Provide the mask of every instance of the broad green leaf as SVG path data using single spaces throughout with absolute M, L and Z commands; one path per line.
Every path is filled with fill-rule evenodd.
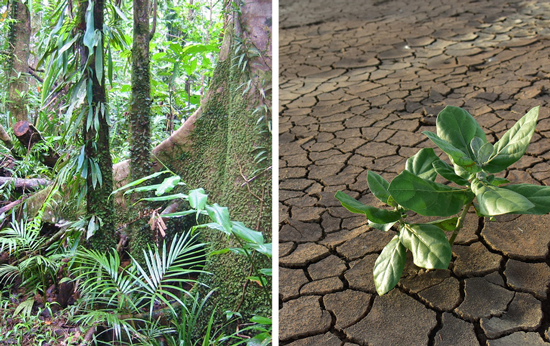
M 438 220 L 433 221 L 426 223 L 429 224 L 434 225 L 445 231 L 454 231 L 456 228 L 458 220 L 458 217 L 451 217 L 453 218 L 449 218 Z
M 95 50 L 96 54 L 94 55 L 95 65 L 95 72 L 97 75 L 97 79 L 100 86 L 102 84 L 104 68 L 103 67 L 103 46 L 100 44 L 95 47 Z
M 463 109 L 455 106 L 447 106 L 437 115 L 436 125 L 438 137 L 465 153 L 472 161 L 475 157 L 470 146 L 471 141 L 474 137 L 478 137 L 483 143 L 487 142 L 486 136 L 483 130 L 474 118 L 473 116 Z M 460 163 L 456 162 L 458 164 L 462 166 Z
M 414 264 L 420 267 L 428 269 L 447 269 L 452 255 L 451 247 L 445 233 L 437 226 L 429 224 L 404 224 L 400 229 L 400 239 L 404 246 L 412 252 Z
M 479 137 L 475 136 L 471 141 L 470 143 L 470 147 L 475 157 L 477 154 L 478 153 L 480 148 L 486 143 L 484 140 Z
M 203 188 L 198 188 L 200 189 L 195 189 L 189 192 L 189 200 L 190 206 L 198 211 L 203 210 L 205 208 L 208 197 Z
M 263 244 L 264 242 L 263 234 L 261 232 L 255 231 L 245 226 L 244 223 L 237 221 L 231 221 L 233 233 L 239 238 L 249 243 L 258 244 Z
M 550 186 L 541 186 L 530 184 L 518 184 L 516 185 L 510 185 L 502 187 L 502 189 L 510 190 L 523 196 L 531 202 L 535 206 L 530 209 L 515 213 L 520 214 L 533 214 L 540 215 L 550 213 Z
M 492 185 L 497 186 L 499 186 L 503 184 L 507 184 L 511 182 L 510 181 L 504 178 L 499 177 L 495 177 L 492 175 L 491 175 L 487 177 L 487 181 Z
M 271 325 L 272 323 L 272 319 L 270 318 L 263 317 L 258 315 L 254 315 L 250 320 L 252 322 L 267 325 Z
M 172 191 L 175 186 L 177 186 L 180 181 L 181 181 L 181 177 L 176 175 L 177 176 L 172 176 L 164 179 L 164 180 L 160 185 L 155 192 L 156 196 L 161 196 L 168 192 Z
M 385 247 L 377 259 L 374 266 L 373 273 L 375 286 L 379 295 L 382 295 L 388 292 L 394 288 L 400 279 L 406 262 L 406 250 L 401 242 L 397 234 Z
M 162 217 L 169 217 L 167 218 L 174 217 L 179 217 L 189 215 L 197 212 L 194 210 L 187 210 L 185 211 L 176 212 L 172 213 L 162 214 Z M 144 200 L 146 200 L 145 198 Z
M 434 181 L 437 175 L 432 163 L 440 160 L 432 148 L 424 148 L 419 151 L 413 156 L 407 159 L 405 169 L 408 171 L 421 178 L 430 180 Z
M 85 17 L 86 21 L 86 29 L 83 40 L 83 44 L 87 47 L 89 51 L 89 55 L 91 55 L 93 51 L 94 39 L 95 33 L 93 8 L 95 1 L 89 1 L 88 7 L 86 11 Z
M 222 227 L 225 233 L 231 234 L 232 226 L 230 219 L 229 212 L 227 207 L 221 207 L 216 202 L 213 206 L 207 205 L 205 209 L 208 213 L 209 216 L 214 223 L 216 223 Z M 216 228 L 219 229 L 221 228 Z
M 254 250 L 260 253 L 269 257 L 272 257 L 272 243 L 256 244 L 250 243 L 252 244 L 248 244 L 249 247 Z
M 436 172 L 440 175 L 446 179 L 455 183 L 459 185 L 465 186 L 469 186 L 469 181 L 456 174 L 455 173 L 452 167 L 445 162 L 441 160 L 437 160 L 439 161 L 434 161 L 432 164 Z
M 389 190 L 392 196 L 396 201 L 400 205 L 419 214 L 427 216 L 450 216 L 456 214 L 461 210 L 462 206 L 472 200 L 473 196 L 469 191 L 451 187 L 424 179 L 420 178 L 405 170 L 400 174 L 394 178 L 390 185 Z
M 382 231 L 386 232 L 391 229 L 391 227 L 396 223 L 394 222 L 393 222 L 382 224 L 375 223 L 369 220 L 368 225 L 369 223 L 369 226 Z
M 442 150 L 449 156 L 452 162 L 462 167 L 469 172 L 476 172 L 481 169 L 477 166 L 474 160 L 464 151 L 455 147 L 450 143 L 442 139 L 435 134 L 429 131 L 422 132 L 431 140 Z
M 479 150 L 476 154 L 476 158 L 479 165 L 484 165 L 489 159 L 493 153 L 494 149 L 493 145 L 490 143 L 485 143 Z
M 367 171 L 367 180 L 369 188 L 375 197 L 384 203 L 388 204 L 388 200 L 390 195 L 387 189 L 389 187 L 389 183 L 383 177 L 372 171 Z
M 496 173 L 505 169 L 520 159 L 524 154 L 530 142 L 535 129 L 539 113 L 540 106 L 533 108 L 525 115 L 510 129 L 502 137 L 494 146 L 494 151 L 493 155 L 486 164 L 483 169 L 490 173 Z
M 375 223 L 382 224 L 398 221 L 401 217 L 401 213 L 396 211 L 391 211 L 377 208 L 365 205 L 353 198 L 340 191 L 338 191 L 335 196 L 342 204 L 345 208 L 354 213 L 365 214 L 369 220 Z
M 523 196 L 509 189 L 500 188 L 484 182 L 480 181 L 477 178 L 472 181 L 471 187 L 476 197 L 478 204 L 478 211 L 483 215 L 488 216 L 492 216 L 510 213 L 522 213 L 536 206 Z

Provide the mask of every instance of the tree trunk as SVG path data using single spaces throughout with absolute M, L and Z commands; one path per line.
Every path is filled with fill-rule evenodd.
M 135 180 L 149 175 L 151 164 L 150 158 L 151 154 L 150 133 L 150 112 L 151 102 L 150 89 L 149 44 L 150 40 L 149 21 L 150 4 L 149 0 L 134 0 L 133 8 L 134 12 L 134 23 L 132 57 L 132 97 L 130 113 L 130 125 L 131 129 L 130 144 L 130 172 L 131 180 Z M 142 218 L 130 225 L 130 251 L 133 257 L 141 261 L 143 255 L 142 250 L 146 250 L 152 241 L 152 233 L 146 219 Z M 134 210 L 140 211 L 146 206 L 140 203 Z M 137 202 L 141 196 L 134 194 L 133 203 Z
M 24 120 L 28 120 L 27 108 L 28 100 L 27 92 L 29 87 L 26 75 L 28 71 L 29 47 L 31 31 L 30 20 L 30 14 L 26 4 L 19 0 L 12 0 L 10 3 L 10 11 L 11 17 L 16 22 L 10 27 L 9 38 L 9 47 L 10 57 L 7 65 L 8 85 L 8 102 L 7 106 L 10 113 L 17 121 Z
M 101 226 L 90 240 L 93 248 L 106 251 L 116 246 L 114 208 L 113 200 L 109 198 L 113 190 L 112 173 L 112 161 L 110 153 L 109 128 L 106 115 L 107 109 L 105 86 L 105 80 L 103 52 L 104 46 L 103 26 L 104 16 L 104 0 L 93 0 L 94 29 L 102 34 L 93 54 L 89 57 L 88 48 L 81 49 L 81 61 L 91 58 L 94 60 L 85 71 L 85 77 L 92 80 L 92 102 L 89 106 L 93 115 L 97 118 L 97 124 L 88 125 L 86 121 L 83 122 L 83 135 L 85 143 L 85 150 L 88 166 L 88 172 L 86 176 L 87 198 L 87 214 L 99 217 L 102 222 Z M 101 63 L 97 63 L 96 59 L 101 59 Z M 81 13 L 80 18 L 86 18 Z M 86 7 L 81 5 L 80 10 Z
M 43 138 L 38 130 L 31 124 L 27 120 L 23 120 L 17 122 L 14 126 L 14 133 L 19 141 L 29 152 L 35 144 L 39 142 L 43 141 Z M 44 153 L 40 158 L 41 162 L 47 166 L 53 168 L 59 159 L 59 155 L 51 148 L 49 148 L 47 153 Z

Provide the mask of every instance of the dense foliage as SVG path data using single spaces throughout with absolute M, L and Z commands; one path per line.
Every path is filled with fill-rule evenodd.
M 137 2 L 57 0 L 19 3 L 29 8 L 29 25 L 32 31 L 28 69 L 13 74 L 13 60 L 18 58 L 13 43 L 18 39 L 13 34 L 15 0 L 3 0 L 0 9 L 0 80 L 7 85 L 17 78 L 25 81 L 26 88 L 17 91 L 19 104 L 24 104 L 31 132 L 41 140 L 25 145 L 16 139 L 15 120 L 9 106 L 17 98 L 6 88 L 0 89 L 0 125 L 14 141 L 0 143 L 0 177 L 10 178 L 0 186 L 0 344 L 41 345 L 106 344 L 160 345 L 269 344 L 271 340 L 271 319 L 261 316 L 249 317 L 253 312 L 223 311 L 206 307 L 215 291 L 199 281 L 199 275 L 209 275 L 203 264 L 212 256 L 223 256 L 229 253 L 243 256 L 254 270 L 245 279 L 264 289 L 265 299 L 270 301 L 270 270 L 257 265 L 271 259 L 271 245 L 262 233 L 245 226 L 243 222 L 229 219 L 230 209 L 207 201 L 208 196 L 200 186 L 188 187 L 177 174 L 166 170 L 138 179 L 113 192 L 108 201 L 121 203 L 139 219 L 146 219 L 145 225 L 153 240 L 138 258 L 129 251 L 127 228 L 134 221 L 117 214 L 117 244 L 100 251 L 91 241 L 105 241 L 96 235 L 105 227 L 106 217 L 88 210 L 90 191 L 105 185 L 106 177 L 101 168 L 101 160 L 89 153 L 108 145 L 114 165 L 130 158 L 133 135 L 129 114 L 132 102 L 132 74 L 133 6 Z M 151 8 L 150 73 L 151 90 L 150 143 L 155 146 L 177 131 L 200 106 L 214 72 L 228 14 L 239 14 L 241 2 L 206 0 L 156 0 Z M 200 234 L 204 228 L 220 231 L 236 245 L 213 252 L 201 239 Z M 105 119 L 109 129 L 109 144 L 101 144 L 100 123 Z M 268 159 L 268 148 L 255 151 L 258 162 Z M 161 215 L 159 211 L 174 202 L 178 210 Z M 236 64 L 244 70 L 248 58 L 244 53 Z M 257 117 L 267 123 L 268 108 L 264 107 Z M 97 98 L 97 85 L 105 88 L 105 97 Z M 103 6 L 101 26 L 97 26 L 99 4 Z M 176 230 L 167 230 L 168 219 L 177 223 Z M 250 82 L 237 93 L 241 98 L 250 88 Z M 40 193 L 42 197 L 37 205 L 31 200 Z M 14 178 L 22 178 L 26 185 L 18 185 Z M 239 328 L 227 333 L 229 323 Z M 54 164 L 49 164 L 45 157 L 55 157 Z

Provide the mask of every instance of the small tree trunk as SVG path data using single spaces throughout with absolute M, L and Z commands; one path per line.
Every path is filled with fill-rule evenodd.
M 104 11 L 104 0 L 93 0 L 94 28 L 101 33 L 101 38 L 91 57 L 94 61 L 89 65 L 89 69 L 85 70 L 86 77 L 92 79 L 92 103 L 90 107 L 93 115 L 98 117 L 98 128 L 93 125 L 88 127 L 85 121 L 83 125 L 83 135 L 85 143 L 85 153 L 88 160 L 88 173 L 86 179 L 87 195 L 86 193 L 88 215 L 93 215 L 100 218 L 102 222 L 101 226 L 90 240 L 93 248 L 102 251 L 107 251 L 116 246 L 116 235 L 113 199 L 109 198 L 113 190 L 112 173 L 112 161 L 110 153 L 109 128 L 106 116 L 107 108 L 105 86 L 104 60 L 99 64 L 94 59 L 100 59 L 97 53 L 101 50 L 101 57 L 105 57 L 103 53 L 104 41 L 103 33 Z M 79 5 L 79 16 L 82 24 L 80 28 L 86 28 L 85 21 L 86 3 Z M 97 165 L 102 181 L 95 184 L 91 165 Z M 81 44 L 81 64 L 88 59 L 88 49 Z M 95 68 L 100 65 L 100 70 Z
M 132 97 L 130 115 L 131 136 L 130 141 L 130 176 L 133 181 L 148 175 L 151 167 L 150 154 L 150 109 L 151 105 L 150 86 L 149 47 L 151 36 L 149 29 L 149 22 L 150 4 L 149 0 L 134 0 L 134 24 L 132 55 Z M 139 262 L 143 255 L 142 251 L 152 242 L 152 234 L 145 218 L 130 224 L 130 252 Z M 146 206 L 140 203 L 135 209 L 140 210 Z M 141 196 L 134 195 L 133 200 L 134 204 Z
M 31 31 L 30 20 L 30 14 L 26 5 L 21 0 L 11 0 L 10 5 L 11 18 L 16 22 L 10 27 L 9 38 L 9 47 L 10 55 L 7 67 L 8 83 L 8 102 L 7 107 L 13 117 L 18 121 L 23 120 L 27 120 L 28 116 L 27 111 L 28 98 L 26 94 L 28 90 L 28 83 L 26 76 L 28 69 L 29 47 Z

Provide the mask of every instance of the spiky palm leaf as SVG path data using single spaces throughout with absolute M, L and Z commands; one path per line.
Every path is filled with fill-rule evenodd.
M 183 306 L 185 305 L 181 299 L 182 294 L 190 296 L 189 292 L 180 285 L 186 283 L 197 283 L 197 281 L 188 277 L 189 274 L 200 273 L 205 273 L 201 269 L 201 264 L 204 260 L 204 253 L 203 244 L 196 242 L 196 237 L 187 232 L 185 235 L 175 236 L 168 251 L 166 242 L 164 243 L 160 252 L 157 248 L 144 251 L 144 255 L 147 268 L 143 268 L 138 262 L 134 260 L 134 264 L 137 269 L 137 274 L 131 274 L 140 286 L 141 297 L 140 302 L 148 303 L 150 316 L 152 316 L 155 302 L 160 301 L 173 311 L 173 308 L 169 298 Z M 178 292 L 179 296 L 172 292 Z

